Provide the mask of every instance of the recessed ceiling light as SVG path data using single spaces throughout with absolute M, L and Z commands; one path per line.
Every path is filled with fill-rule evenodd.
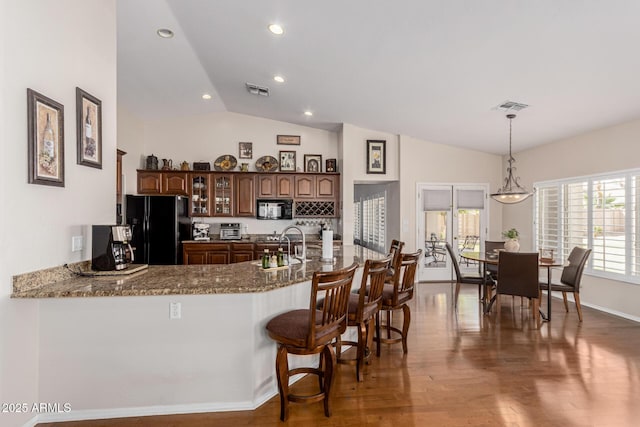
M 277 24 L 270 24 L 268 27 L 268 28 L 273 34 L 277 35 L 281 35 L 285 32 L 284 31 L 283 27 Z
M 174 35 L 173 31 L 169 29 L 163 28 L 157 30 L 157 35 L 162 38 L 172 38 Z
M 309 116 L 313 116 L 313 112 L 309 111 L 306 111 L 305 110 L 304 115 Z
M 284 78 L 282 76 L 278 75 L 275 75 L 273 79 L 277 82 L 282 83 L 284 82 Z
M 202 96 L 202 99 L 207 100 L 209 100 L 213 97 L 210 94 L 206 93 L 205 92 Z

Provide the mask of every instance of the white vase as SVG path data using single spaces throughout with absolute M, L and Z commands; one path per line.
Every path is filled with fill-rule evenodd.
M 517 239 L 509 239 L 504 243 L 504 247 L 506 251 L 511 252 L 519 252 L 520 247 L 519 242 Z

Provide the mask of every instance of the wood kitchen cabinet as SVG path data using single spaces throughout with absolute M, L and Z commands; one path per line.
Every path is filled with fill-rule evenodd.
M 188 187 L 187 172 L 176 172 L 168 171 L 164 172 L 158 171 L 138 171 L 137 180 L 138 194 L 160 194 L 183 195 L 188 195 Z
M 183 243 L 183 264 L 228 264 L 230 259 L 230 245 L 225 243 Z
M 316 197 L 321 198 L 338 199 L 339 180 L 339 176 L 335 175 L 316 175 Z
M 211 207 L 211 194 L 210 175 L 206 173 L 201 173 L 193 172 L 189 174 L 189 188 L 190 210 L 190 216 L 197 217 L 206 217 L 211 216 L 212 211 Z
M 310 175 L 304 174 L 306 175 L 295 175 L 294 179 L 295 181 L 294 197 L 299 199 L 302 198 L 316 198 L 316 175 Z
M 254 175 L 244 174 L 235 176 L 235 216 L 240 217 L 255 217 L 256 215 L 255 179 Z
M 213 216 L 222 217 L 231 217 L 234 215 L 233 200 L 234 195 L 233 192 L 233 175 L 229 174 L 214 174 L 213 177 Z
M 241 262 L 250 261 L 254 260 L 254 243 L 232 243 L 231 248 L 231 256 L 230 263 L 236 263 Z
M 137 190 L 139 194 L 161 194 L 162 188 L 162 177 L 160 172 L 154 171 L 138 171 L 137 178 Z
M 258 175 L 257 180 L 257 198 L 294 198 L 294 176 L 289 174 L 265 174 L 263 175 Z

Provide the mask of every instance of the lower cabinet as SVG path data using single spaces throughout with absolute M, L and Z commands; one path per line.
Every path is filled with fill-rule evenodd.
M 221 243 L 183 243 L 183 264 L 228 264 L 230 259 L 230 245 Z
M 254 243 L 233 243 L 231 250 L 231 263 L 235 263 L 248 261 L 252 261 L 254 258 Z

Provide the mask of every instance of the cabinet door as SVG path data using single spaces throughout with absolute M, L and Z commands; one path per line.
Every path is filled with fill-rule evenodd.
M 207 252 L 207 264 L 228 264 L 229 262 L 229 252 L 227 251 L 221 252 L 223 251 L 209 251 L 211 252 Z
M 235 252 L 232 252 L 231 262 L 234 263 L 242 262 L 251 261 L 253 260 L 254 252 L 252 251 L 237 251 L 239 252 L 233 251 Z
M 316 190 L 318 198 L 335 198 L 337 194 L 337 176 L 318 175 L 316 178 Z
M 194 249 L 189 250 L 185 249 L 183 252 L 183 264 L 187 265 L 192 264 L 207 264 L 207 256 L 209 252 L 205 250 L 192 250 Z
M 294 198 L 294 191 L 293 176 L 289 175 L 276 175 L 276 188 L 277 196 L 281 197 Z
M 163 194 L 182 195 L 188 195 L 187 174 L 185 173 L 179 173 L 166 172 L 162 173 L 163 181 L 162 192 Z
M 188 194 L 190 202 L 190 216 L 197 217 L 202 217 L 211 216 L 210 199 L 210 174 L 200 173 L 189 173 L 189 192 Z
M 295 198 L 315 198 L 315 175 L 295 175 Z
M 233 176 L 229 174 L 213 174 L 214 183 L 212 188 L 213 194 L 213 216 L 229 217 L 234 215 L 233 202 Z
M 269 175 L 257 175 L 257 192 L 259 198 L 272 197 L 276 197 L 276 175 L 271 174 Z
M 255 217 L 255 184 L 254 175 L 244 175 L 243 174 L 236 176 L 235 203 L 235 212 L 236 216 Z
M 162 186 L 162 180 L 160 172 L 150 172 L 138 171 L 137 178 L 137 185 L 139 194 L 161 194 Z

